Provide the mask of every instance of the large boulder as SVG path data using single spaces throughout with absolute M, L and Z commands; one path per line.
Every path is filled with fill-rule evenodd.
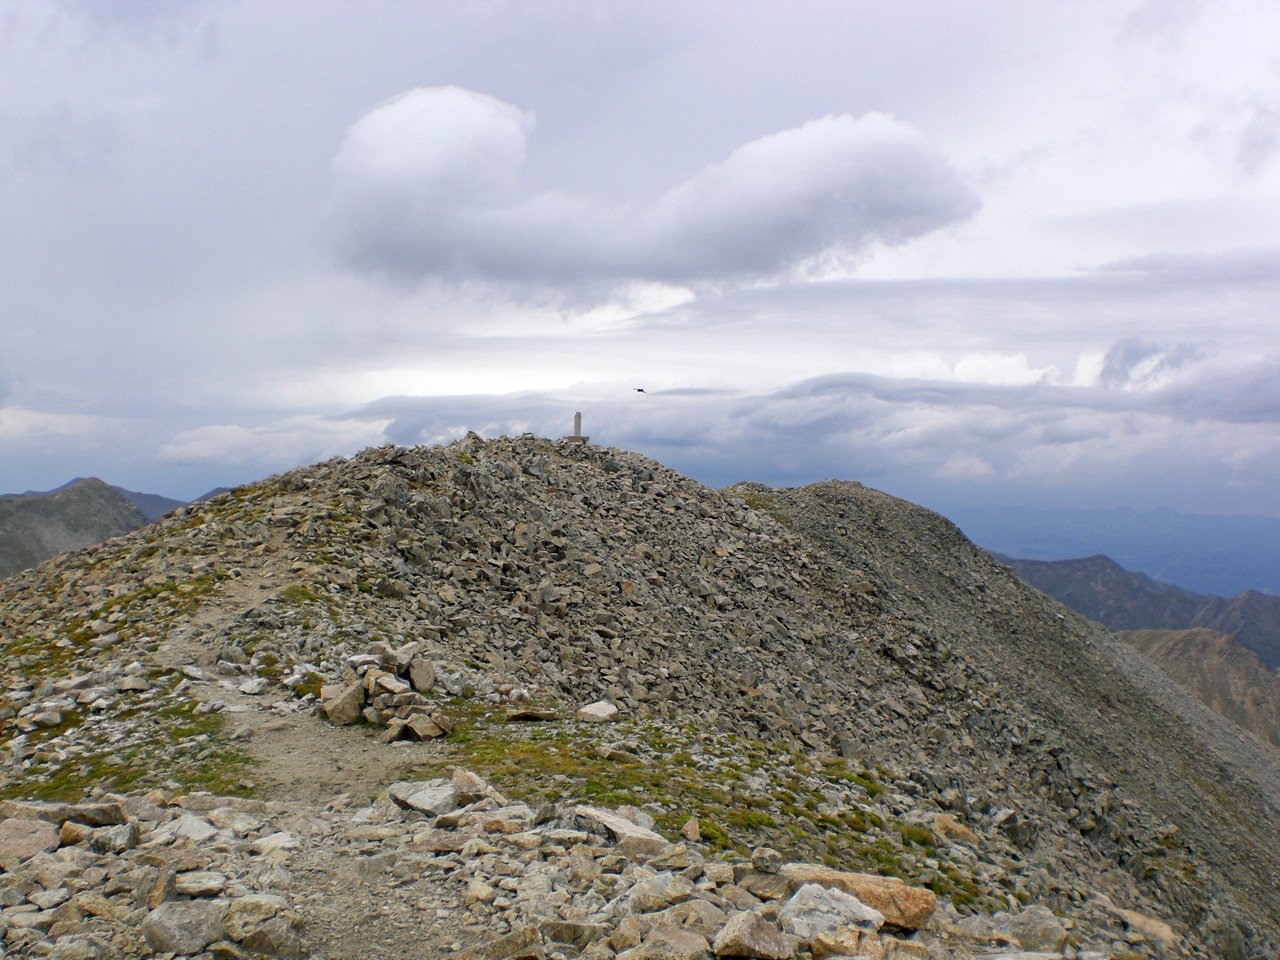
M 150 911 L 143 922 L 142 931 L 149 947 L 157 952 L 183 954 L 196 954 L 212 943 L 222 938 L 224 923 L 228 910 L 228 902 L 223 900 L 167 901 Z
M 410 782 L 397 782 L 388 787 L 388 794 L 394 803 L 404 809 L 413 810 L 434 817 L 442 815 L 456 809 L 458 804 L 459 790 L 450 780 L 439 778 L 428 781 Z
M 357 679 L 344 686 L 336 685 L 322 687 L 322 708 L 332 723 L 340 725 L 350 725 L 356 723 L 361 719 L 365 696 L 365 688 L 362 680 Z
M 655 856 L 665 850 L 670 844 L 663 836 L 636 824 L 615 812 L 585 805 L 572 807 L 569 813 L 569 818 L 574 826 L 611 839 L 620 847 L 623 854 L 631 858 Z
M 920 929 L 926 924 L 936 909 L 937 899 L 933 892 L 925 888 L 909 886 L 896 878 L 834 870 L 817 864 L 791 863 L 783 866 L 781 873 L 795 888 L 808 884 L 815 884 L 847 893 L 881 913 L 886 924 L 908 930 Z
M 0 822 L 0 864 L 19 863 L 26 861 L 40 853 L 55 850 L 60 844 L 60 832 L 58 826 L 45 820 L 10 818 Z
M 785 936 L 777 927 L 757 911 L 734 913 L 716 936 L 712 946 L 717 957 L 732 957 L 755 958 L 759 960 L 789 960 L 794 952 L 794 942 Z
M 880 912 L 840 889 L 834 889 L 815 884 L 804 884 L 778 910 L 778 920 L 785 932 L 808 940 L 818 933 L 844 927 L 855 927 L 863 930 L 876 931 L 884 924 L 884 917 Z

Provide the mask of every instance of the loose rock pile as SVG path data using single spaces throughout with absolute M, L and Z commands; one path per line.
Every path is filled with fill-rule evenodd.
M 105 796 L 77 804 L 6 802 L 0 809 L 0 860 L 7 870 L 0 881 L 0 933 L 12 954 L 72 960 L 172 955 L 221 958 L 325 956 L 352 931 L 353 881 L 366 888 L 357 902 L 382 897 L 420 915 L 413 941 L 423 955 L 479 960 L 513 958 L 653 960 L 749 957 L 785 960 L 795 957 L 931 958 L 1061 956 L 1071 936 L 1050 912 L 1037 906 L 996 921 L 961 920 L 931 892 L 890 878 L 784 861 L 773 849 L 757 848 L 749 861 L 712 860 L 697 843 L 667 841 L 642 812 L 570 803 L 537 809 L 510 800 L 473 773 L 455 767 L 450 778 L 393 784 L 375 806 L 354 808 L 342 797 L 321 811 L 199 793 L 169 796 L 157 791 Z M 318 910 L 311 876 L 324 860 L 337 860 L 347 891 L 325 890 Z M 1077 960 L 1106 957 L 1104 952 L 1071 949 Z M 364 956 L 379 956 L 379 945 L 370 938 Z
M 168 954 L 238 957 L 252 953 L 287 958 L 302 957 L 298 915 L 290 910 L 289 899 L 273 891 L 273 881 L 288 874 L 281 865 L 299 842 L 289 831 L 271 829 L 279 808 L 260 802 L 198 793 L 172 797 L 156 792 L 104 796 L 85 803 L 0 802 L 0 905 L 0 934 L 15 956 L 46 956 L 62 960 L 88 960 Z

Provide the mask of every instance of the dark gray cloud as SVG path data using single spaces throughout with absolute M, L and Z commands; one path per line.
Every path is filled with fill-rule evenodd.
M 638 279 L 698 284 L 778 277 L 807 264 L 850 261 L 874 243 L 899 244 L 974 213 L 979 203 L 937 150 L 909 125 L 883 115 L 833 115 L 751 141 L 647 203 L 624 206 L 585 197 L 523 191 L 518 181 L 535 121 L 531 114 L 490 96 L 455 87 L 414 88 L 373 109 L 349 128 L 333 164 L 337 243 L 358 266 L 400 276 L 511 281 L 541 285 Z
M 1250 103 L 1247 117 L 1239 133 L 1236 145 L 1236 158 L 1241 171 L 1248 176 L 1256 175 L 1273 162 L 1280 150 L 1280 106 L 1274 102 L 1266 103 Z

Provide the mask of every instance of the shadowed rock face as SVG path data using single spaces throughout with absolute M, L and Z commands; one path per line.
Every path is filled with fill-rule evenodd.
M 1280 666 L 1280 598 L 1250 590 L 1231 598 L 1202 595 L 1122 568 L 1108 557 L 1099 555 L 1080 559 L 1045 561 L 999 558 L 1033 586 L 1089 618 L 1113 630 L 1176 630 L 1206 628 L 1227 634 L 1255 653 L 1265 666 L 1273 670 Z
M 1212 598 L 1199 610 L 1190 626 L 1209 628 L 1229 635 L 1254 652 L 1267 667 L 1273 670 L 1280 669 L 1280 597 L 1262 594 L 1255 591 L 1247 591 L 1233 598 Z
M 1272 746 L 1280 746 L 1280 679 L 1262 663 L 1256 655 L 1229 636 L 1216 630 L 1198 628 L 1186 630 L 1144 630 L 1119 632 L 1118 636 L 1156 663 L 1213 710 Z
M 955 891 L 942 867 L 962 872 L 989 910 L 1027 899 L 1069 913 L 1091 932 L 1087 904 L 1109 902 L 1174 925 L 1207 953 L 1229 941 L 1264 947 L 1280 930 L 1273 880 L 1280 867 L 1280 792 L 1275 757 L 1203 707 L 1132 649 L 1022 583 L 936 514 L 853 483 L 775 491 L 749 484 L 714 492 L 635 454 L 578 443 L 470 438 L 444 448 L 383 448 L 293 471 L 186 508 L 153 526 L 3 582 L 0 591 L 6 698 L 19 732 L 5 731 L 3 790 L 12 794 L 38 779 L 88 777 L 116 756 L 136 787 L 169 780 L 199 783 L 225 732 L 210 724 L 199 742 L 152 750 L 147 739 L 169 716 L 233 698 L 247 717 L 263 702 L 304 730 L 315 724 L 313 691 L 365 681 L 368 709 L 384 724 L 397 708 L 481 712 L 528 689 L 538 705 L 560 703 L 566 752 L 582 738 L 619 737 L 619 742 L 546 761 L 571 802 L 574 771 L 603 756 L 714 784 L 741 815 L 723 824 L 769 824 L 812 806 L 812 826 L 841 871 L 900 871 L 913 886 Z M 479 738 L 474 717 L 452 734 L 399 748 L 364 741 L 366 750 L 464 751 Z M 370 796 L 406 775 L 378 784 L 342 782 L 339 764 L 279 756 L 357 796 Z M 734 878 L 761 900 L 789 895 L 764 868 Z M 978 843 L 952 850 L 934 825 L 944 811 L 961 820 Z M 619 708 L 619 717 L 592 725 L 573 719 L 575 707 L 604 700 Z M 539 752 L 524 748 L 506 791 L 538 776 Z M 434 666 L 411 692 L 397 675 L 422 656 Z M 655 803 L 656 815 L 683 813 L 670 793 Z M 265 722 L 243 746 L 254 751 L 273 734 Z M 326 728 L 325 747 L 354 728 Z M 611 729 L 634 722 L 634 743 Z M 485 764 L 504 751 L 486 740 Z M 818 782 L 826 766 L 842 781 Z
M 1087 617 L 1113 630 L 1160 629 L 1180 629 L 1190 626 L 1196 615 L 1210 597 L 1156 580 L 1144 574 L 1127 571 L 1107 556 L 1097 555 L 1079 559 L 1046 561 L 1000 558 L 1027 582 Z
M 148 518 L 132 502 L 100 480 L 89 478 L 44 496 L 29 496 L 0 500 L 0 577 L 34 566 L 58 553 L 95 545 L 111 537 L 132 531 L 148 523 Z

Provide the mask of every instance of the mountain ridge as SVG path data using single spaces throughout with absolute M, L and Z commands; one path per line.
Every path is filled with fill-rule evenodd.
M 1206 628 L 1192 628 L 1184 630 L 1152 630 L 1118 631 L 1118 637 L 1136 648 L 1185 686 L 1217 713 L 1231 720 L 1266 743 L 1280 748 L 1280 679 L 1250 651 L 1227 634 Z
M 1101 555 L 1058 561 L 1026 560 L 998 555 L 1000 559 L 1038 589 L 1114 631 L 1209 629 L 1227 634 L 1258 656 L 1269 670 L 1280 668 L 1280 597 L 1248 590 L 1229 598 L 1196 593 L 1125 569 L 1109 557 Z
M 1033 508 L 1005 504 L 990 508 L 967 503 L 955 505 L 948 513 L 973 540 L 994 552 L 1017 557 L 1044 560 L 1105 554 L 1131 570 L 1143 570 L 1158 579 L 1200 593 L 1229 596 L 1249 589 L 1280 594 L 1280 518 L 1269 516 L 1218 515 L 1183 513 L 1168 509 L 1141 511 L 1125 508 Z
M 1273 947 L 1280 929 L 1272 882 L 1279 869 L 1280 777 L 1274 759 L 1105 632 L 1025 586 L 939 516 L 852 482 L 777 491 L 751 484 L 713 492 L 633 453 L 562 441 L 471 438 L 443 448 L 380 448 L 290 472 L 191 506 L 128 537 L 44 564 L 0 583 L 8 701 L 29 729 L 0 743 L 11 763 L 0 790 L 10 796 L 41 781 L 79 790 L 110 770 L 118 790 L 176 779 L 226 789 L 241 778 L 239 755 L 294 736 L 256 776 L 266 796 L 323 797 L 365 783 L 344 780 L 343 763 L 380 778 L 400 764 L 458 762 L 527 790 L 547 757 L 510 730 L 495 735 L 482 715 L 526 690 L 550 705 L 608 699 L 634 724 L 632 739 L 597 746 L 621 757 L 597 789 L 580 778 L 600 756 L 578 752 L 555 790 L 611 790 L 665 818 L 688 810 L 640 776 L 645 755 L 671 779 L 693 761 L 685 786 L 730 847 L 766 839 L 850 868 L 880 867 L 936 889 L 957 910 L 1049 903 L 1087 936 L 1124 942 L 1103 902 L 1162 917 L 1183 932 L 1189 957 Z M 430 652 L 440 711 L 464 736 L 317 757 L 316 692 L 355 682 L 355 672 L 408 649 Z M 98 692 L 97 709 L 52 706 L 59 684 L 79 675 Z M 981 838 L 977 847 L 943 843 L 927 825 L 959 817 Z M 199 737 L 158 744 L 155 716 L 182 716 Z M 368 706 L 365 720 L 394 733 L 390 708 Z M 233 738 L 237 716 L 257 725 L 244 742 Z M 292 719 L 291 730 L 274 728 L 271 713 Z M 128 706 L 130 696 L 150 698 L 146 712 Z M 1259 834 L 1242 844 L 1239 823 Z
M 138 528 L 149 522 L 147 516 L 131 501 L 97 478 L 86 478 L 46 494 L 16 496 L 0 501 L 0 578 L 34 565 L 59 552 L 82 548 Z

